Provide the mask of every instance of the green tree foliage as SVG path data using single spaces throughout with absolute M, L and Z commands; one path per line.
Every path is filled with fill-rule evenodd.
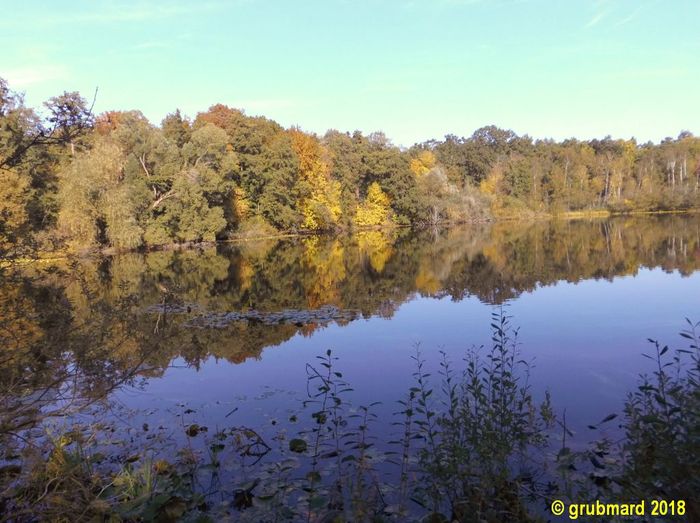
M 154 192 L 154 197 L 149 209 L 146 242 L 152 244 L 164 244 L 180 241 L 214 241 L 226 226 L 224 211 L 231 198 L 234 187 L 233 178 L 239 169 L 235 154 L 228 150 L 226 132 L 210 123 L 191 133 L 190 139 L 180 150 L 175 143 L 166 142 L 161 164 L 164 168 L 160 173 L 161 182 Z
M 174 241 L 194 242 L 199 241 L 214 241 L 217 235 L 226 225 L 222 207 L 209 207 L 203 190 L 201 182 L 196 171 L 180 174 L 174 181 L 170 193 L 173 197 L 161 205 L 161 209 L 149 225 L 146 238 L 148 243 L 156 245 L 170 243 Z
M 30 146 L 34 136 L 40 132 L 38 118 L 32 110 L 25 107 L 23 97 L 11 90 L 4 79 L 0 78 L 0 168 L 7 169 L 15 166 L 21 161 L 21 156 Z
M 351 229 L 356 226 L 421 225 L 569 212 L 689 209 L 700 203 L 700 140 L 686 131 L 659 144 L 639 144 L 632 140 L 534 140 L 494 126 L 480 128 L 467 138 L 448 135 L 441 141 L 433 140 L 402 150 L 380 132 L 369 134 L 329 131 L 321 138 L 218 103 L 191 121 L 176 110 L 155 127 L 138 111 L 110 111 L 94 119 L 87 103 L 78 93 L 64 93 L 45 102 L 47 117 L 43 120 L 0 79 L 0 240 L 5 253 L 23 244 L 60 249 L 64 241 L 74 248 L 105 248 L 126 249 L 287 231 Z
M 434 152 L 439 164 L 445 166 L 449 179 L 457 183 L 478 183 L 483 193 L 491 199 L 493 215 L 521 215 L 528 212 L 546 212 L 555 214 L 567 211 L 605 210 L 614 211 L 682 209 L 697 206 L 700 195 L 700 157 L 697 151 L 700 140 L 687 132 L 681 133 L 677 139 L 668 138 L 658 145 L 648 144 L 639 145 L 633 140 L 614 140 L 609 137 L 584 143 L 573 139 L 559 143 L 549 140 L 535 140 L 492 127 L 477 130 L 471 138 L 460 138 L 448 135 L 443 142 L 430 141 L 414 147 L 414 151 L 427 150 Z
M 330 129 L 323 138 L 322 142 L 328 152 L 331 177 L 340 184 L 341 221 L 346 227 L 351 226 L 360 198 L 360 177 L 362 161 L 362 152 L 359 146 L 362 142 L 362 137 L 359 132 L 352 136 Z
M 141 246 L 143 231 L 137 220 L 137 213 L 139 198 L 125 180 L 124 165 L 124 155 L 118 144 L 102 139 L 89 151 L 78 155 L 60 175 L 59 199 L 61 206 L 58 218 L 58 229 L 73 248 L 87 248 L 107 242 L 117 248 L 129 249 Z
M 268 146 L 257 160 L 255 168 L 257 176 L 249 186 L 251 199 L 257 200 L 256 213 L 263 217 L 274 226 L 283 229 L 294 229 L 302 223 L 302 216 L 297 206 L 299 200 L 297 182 L 299 176 L 297 156 L 293 149 L 291 138 L 281 133 Z
M 29 152 L 33 141 L 40 131 L 38 118 L 32 110 L 25 107 L 21 96 L 11 91 L 4 80 L 0 77 L 0 253 L 12 251 L 14 246 L 21 242 L 30 229 L 32 204 L 35 199 L 35 192 L 32 187 L 32 171 L 19 160 Z
M 92 127 L 93 121 L 91 109 L 87 105 L 86 100 L 77 92 L 64 92 L 63 94 L 52 98 L 44 104 L 50 114 L 47 121 L 52 125 L 53 133 L 58 143 L 64 145 L 69 146 L 71 154 L 75 155 L 76 140 L 84 135 L 84 132 Z
M 27 211 L 24 202 L 28 199 L 29 193 L 29 187 L 27 179 L 12 170 L 10 170 L 2 174 L 2 182 L 0 185 L 0 252 L 11 249 L 12 245 L 19 241 L 23 230 L 26 229 L 27 221 Z
M 161 128 L 166 139 L 180 148 L 189 141 L 192 131 L 190 122 L 182 116 L 178 108 L 174 113 L 171 113 L 165 117 L 161 123 Z

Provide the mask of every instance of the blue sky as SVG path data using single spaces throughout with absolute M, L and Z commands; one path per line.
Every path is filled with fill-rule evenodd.
M 96 110 L 139 109 L 156 124 L 176 107 L 192 117 L 217 101 L 321 134 L 327 129 L 383 131 L 397 144 L 406 145 L 451 133 L 467 136 L 483 125 L 493 124 L 539 138 L 635 137 L 643 141 L 677 135 L 684 128 L 700 134 L 700 0 L 311 0 L 91 1 L 0 1 L 0 74 L 17 90 L 25 92 L 28 104 L 35 105 L 64 90 L 78 90 L 89 98 L 99 85 Z

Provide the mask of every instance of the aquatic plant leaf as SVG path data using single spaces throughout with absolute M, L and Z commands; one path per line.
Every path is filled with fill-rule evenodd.
M 306 452 L 308 447 L 307 442 L 302 439 L 296 438 L 289 441 L 289 449 L 291 452 L 300 453 Z

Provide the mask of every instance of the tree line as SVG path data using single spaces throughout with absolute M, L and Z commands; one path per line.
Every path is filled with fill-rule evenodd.
M 344 133 L 332 129 L 321 137 L 219 104 L 189 119 L 175 110 L 156 127 L 138 111 L 109 111 L 95 116 L 88 101 L 77 92 L 66 92 L 47 101 L 41 111 L 26 106 L 24 99 L 0 78 L 0 251 L 6 253 L 28 245 L 45 250 L 69 249 L 78 251 L 109 248 L 118 250 L 294 232 L 339 231 L 395 225 L 416 226 L 575 211 L 605 210 L 614 212 L 695 208 L 700 198 L 700 140 L 687 131 L 657 144 L 607 138 L 600 140 L 537 140 L 492 126 L 481 128 L 468 138 L 451 135 L 405 148 L 395 146 L 383 133 Z

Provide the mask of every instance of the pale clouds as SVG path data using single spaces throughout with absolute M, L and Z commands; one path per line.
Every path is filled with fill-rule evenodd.
M 94 22 L 121 22 L 130 21 L 137 22 L 154 20 L 185 15 L 197 12 L 217 9 L 226 5 L 221 2 L 194 2 L 189 4 L 165 4 L 151 3 L 135 5 L 124 4 L 115 6 L 101 11 L 90 12 L 77 14 L 74 18 L 75 21 Z
M 636 18 L 643 10 L 657 3 L 658 2 L 641 3 L 632 11 L 625 17 L 618 22 L 615 26 L 618 27 L 626 24 L 630 22 Z
M 583 28 L 590 28 L 595 26 L 605 19 L 609 19 L 609 23 L 614 27 L 619 27 L 633 21 L 643 11 L 658 3 L 658 1 L 633 3 L 627 2 L 613 2 L 609 0 L 601 0 L 594 3 L 595 8 L 595 12 Z
M 402 7 L 406 9 L 412 9 L 424 7 L 429 8 L 440 7 L 455 8 L 479 5 L 503 6 L 526 3 L 531 0 L 407 0 L 403 2 Z
M 12 88 L 21 88 L 46 82 L 55 80 L 64 79 L 68 76 L 66 68 L 60 65 L 40 65 L 36 66 L 25 66 L 2 71 L 0 72 L 0 76 L 4 77 Z
M 590 28 L 596 26 L 599 22 L 605 18 L 608 13 L 608 10 L 602 10 L 594 15 L 585 25 L 584 27 L 586 28 Z
M 35 25 L 44 26 L 87 24 L 102 24 L 131 22 L 136 23 L 153 21 L 221 10 L 246 1 L 242 0 L 227 1 L 213 0 L 198 2 L 139 2 L 101 3 L 95 2 L 92 9 L 71 11 L 68 7 L 52 13 L 47 13 L 39 20 L 32 18 L 31 23 Z M 0 23 L 0 26 L 15 25 L 21 20 L 9 20 L 5 23 Z

